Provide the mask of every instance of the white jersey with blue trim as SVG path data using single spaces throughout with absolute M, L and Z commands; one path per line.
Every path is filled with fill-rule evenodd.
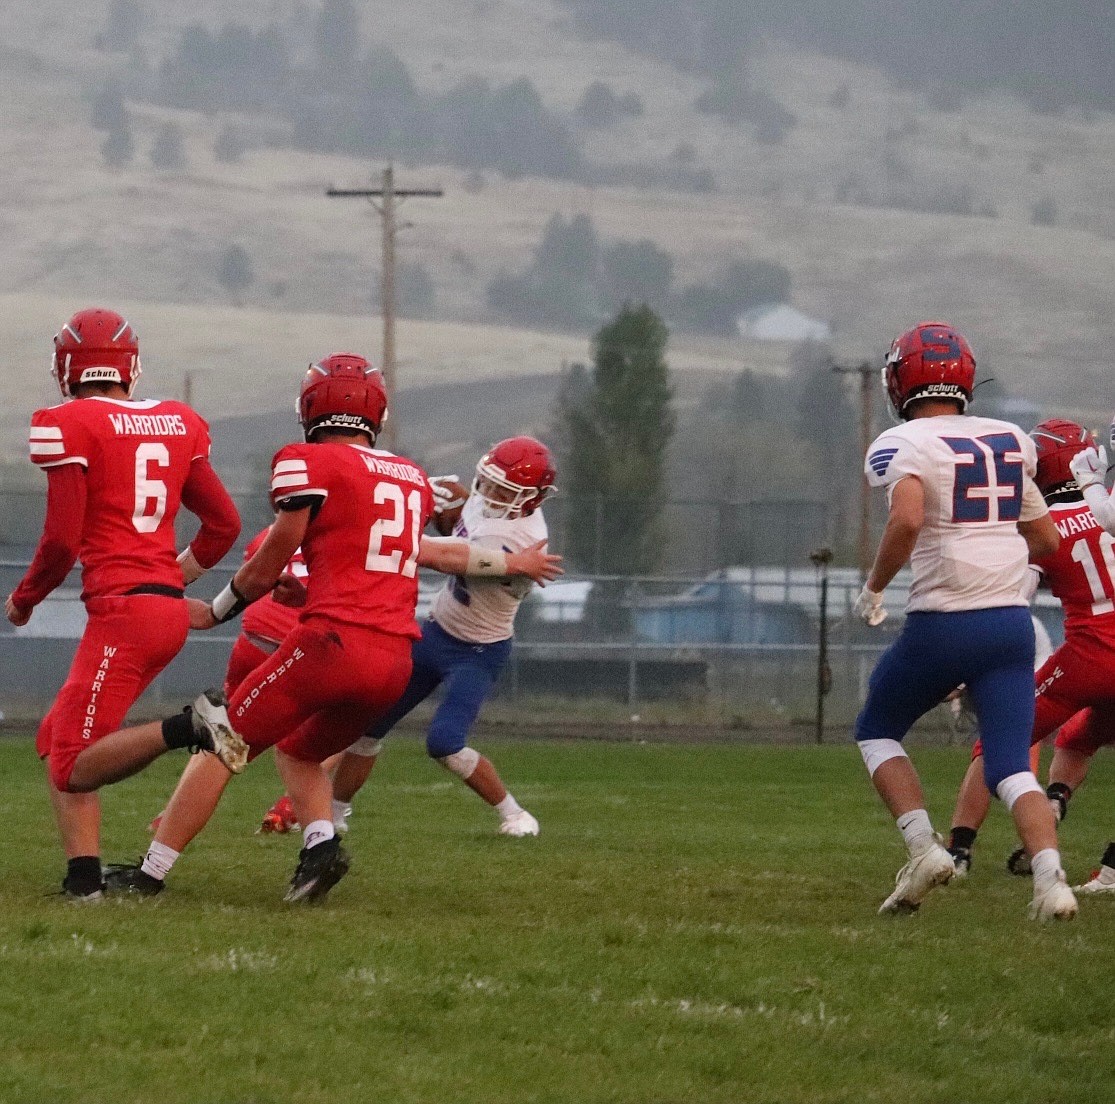
M 532 581 L 522 576 L 504 579 L 491 577 L 457 577 L 449 579 L 434 600 L 430 616 L 447 632 L 458 639 L 477 644 L 487 644 L 509 639 L 513 634 L 514 619 L 520 604 L 533 587 Z M 519 518 L 492 518 L 484 516 L 484 504 L 479 495 L 469 495 L 452 534 L 485 548 L 498 549 L 508 552 L 520 552 L 548 537 L 548 530 L 540 510 Z
M 922 480 L 925 498 L 925 518 L 910 560 L 913 578 L 906 611 L 957 611 L 1027 605 L 1023 591 L 1027 567 L 1027 547 L 1016 523 L 1035 520 L 1049 511 L 1033 479 L 1037 456 L 1032 439 L 1013 423 L 969 415 L 948 415 L 912 419 L 882 433 L 869 448 L 864 469 L 871 486 L 887 488 L 888 502 L 895 483 L 910 474 Z

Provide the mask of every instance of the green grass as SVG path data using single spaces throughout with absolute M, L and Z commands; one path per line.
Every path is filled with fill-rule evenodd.
M 1043 928 L 1025 919 L 1030 886 L 1001 870 L 1011 839 L 1005 815 L 995 809 L 969 882 L 938 892 L 913 919 L 875 916 L 902 858 L 899 836 L 874 798 L 854 749 L 501 742 L 490 748 L 517 795 L 542 821 L 538 840 L 497 839 L 492 814 L 427 760 L 415 740 L 401 738 L 390 750 L 358 804 L 349 839 L 354 868 L 322 908 L 290 908 L 279 903 L 298 841 L 251 835 L 275 788 L 271 765 L 262 762 L 233 784 L 213 824 L 180 862 L 162 898 L 79 907 L 50 896 L 62 869 L 38 765 L 27 740 L 0 743 L 5 836 L 0 901 L 0 1101 L 335 1104 L 339 1101 L 448 1102 L 922 1102 L 1111 1101 L 1114 901 L 1086 901 L 1076 924 Z M 107 858 L 134 857 L 179 765 L 168 758 L 142 777 L 105 791 Z M 1067 821 L 1066 862 L 1077 880 L 1098 856 L 1111 831 L 1115 773 L 1102 756 Z M 964 764 L 963 751 L 916 750 L 938 825 L 945 825 Z

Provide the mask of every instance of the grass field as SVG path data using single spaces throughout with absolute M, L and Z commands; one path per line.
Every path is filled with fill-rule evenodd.
M 872 795 L 854 749 L 506 742 L 492 748 L 515 793 L 542 821 L 538 840 L 496 838 L 491 813 L 428 762 L 413 739 L 393 745 L 358 804 L 349 839 L 354 868 L 322 908 L 291 909 L 279 903 L 298 842 L 250 834 L 274 791 L 272 768 L 263 763 L 235 783 L 213 824 L 176 868 L 162 898 L 79 907 L 49 895 L 62 871 L 39 772 L 27 739 L 0 743 L 5 838 L 0 897 L 0 1101 L 88 1102 L 504 1102 L 1040 1102 L 1111 1101 L 1113 900 L 1086 901 L 1076 924 L 1042 928 L 1025 919 L 1030 886 L 1001 869 L 1011 841 L 1004 814 L 995 810 L 969 881 L 938 892 L 913 919 L 876 917 L 902 856 L 898 835 Z M 167 758 L 146 775 L 106 791 L 107 858 L 132 858 L 181 765 Z M 1101 756 L 1067 823 L 1064 854 L 1074 882 L 1095 862 L 1114 826 L 1115 769 Z M 945 825 L 965 753 L 953 749 L 916 751 L 938 825 Z

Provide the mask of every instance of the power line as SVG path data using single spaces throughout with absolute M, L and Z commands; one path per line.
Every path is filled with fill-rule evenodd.
M 382 371 L 392 410 L 397 396 L 396 383 L 395 330 L 396 307 L 395 298 L 396 236 L 397 230 L 395 214 L 397 205 L 407 198 L 439 198 L 444 195 L 441 188 L 421 188 L 399 189 L 394 186 L 393 166 L 389 163 L 382 172 L 382 182 L 379 188 L 355 189 L 328 188 L 325 195 L 330 198 L 366 198 L 380 215 L 382 234 L 381 306 L 383 327 Z M 384 426 L 382 444 L 391 452 L 397 451 L 399 432 L 398 418 L 393 413 Z

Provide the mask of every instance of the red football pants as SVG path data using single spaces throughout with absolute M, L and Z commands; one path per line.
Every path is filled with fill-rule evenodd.
M 57 789 L 65 791 L 76 760 L 82 750 L 121 727 L 128 711 L 151 682 L 181 650 L 189 630 L 187 605 L 183 599 L 149 595 L 97 597 L 87 600 L 88 621 L 65 683 L 38 729 L 36 747 L 40 758 L 49 758 L 50 780 Z
M 1115 741 L 1115 641 L 1078 633 L 1065 641 L 1036 673 L 1035 723 L 1030 742 L 1037 744 L 1059 728 L 1056 745 L 1091 755 L 1100 747 Z M 978 739 L 973 748 L 973 759 L 983 752 Z
M 276 651 L 244 678 L 230 695 L 229 715 L 232 725 L 255 755 L 276 743 L 283 752 L 303 761 L 319 762 L 351 746 L 403 693 L 411 673 L 411 639 L 367 628 L 345 625 L 323 618 L 313 618 L 296 626 Z

